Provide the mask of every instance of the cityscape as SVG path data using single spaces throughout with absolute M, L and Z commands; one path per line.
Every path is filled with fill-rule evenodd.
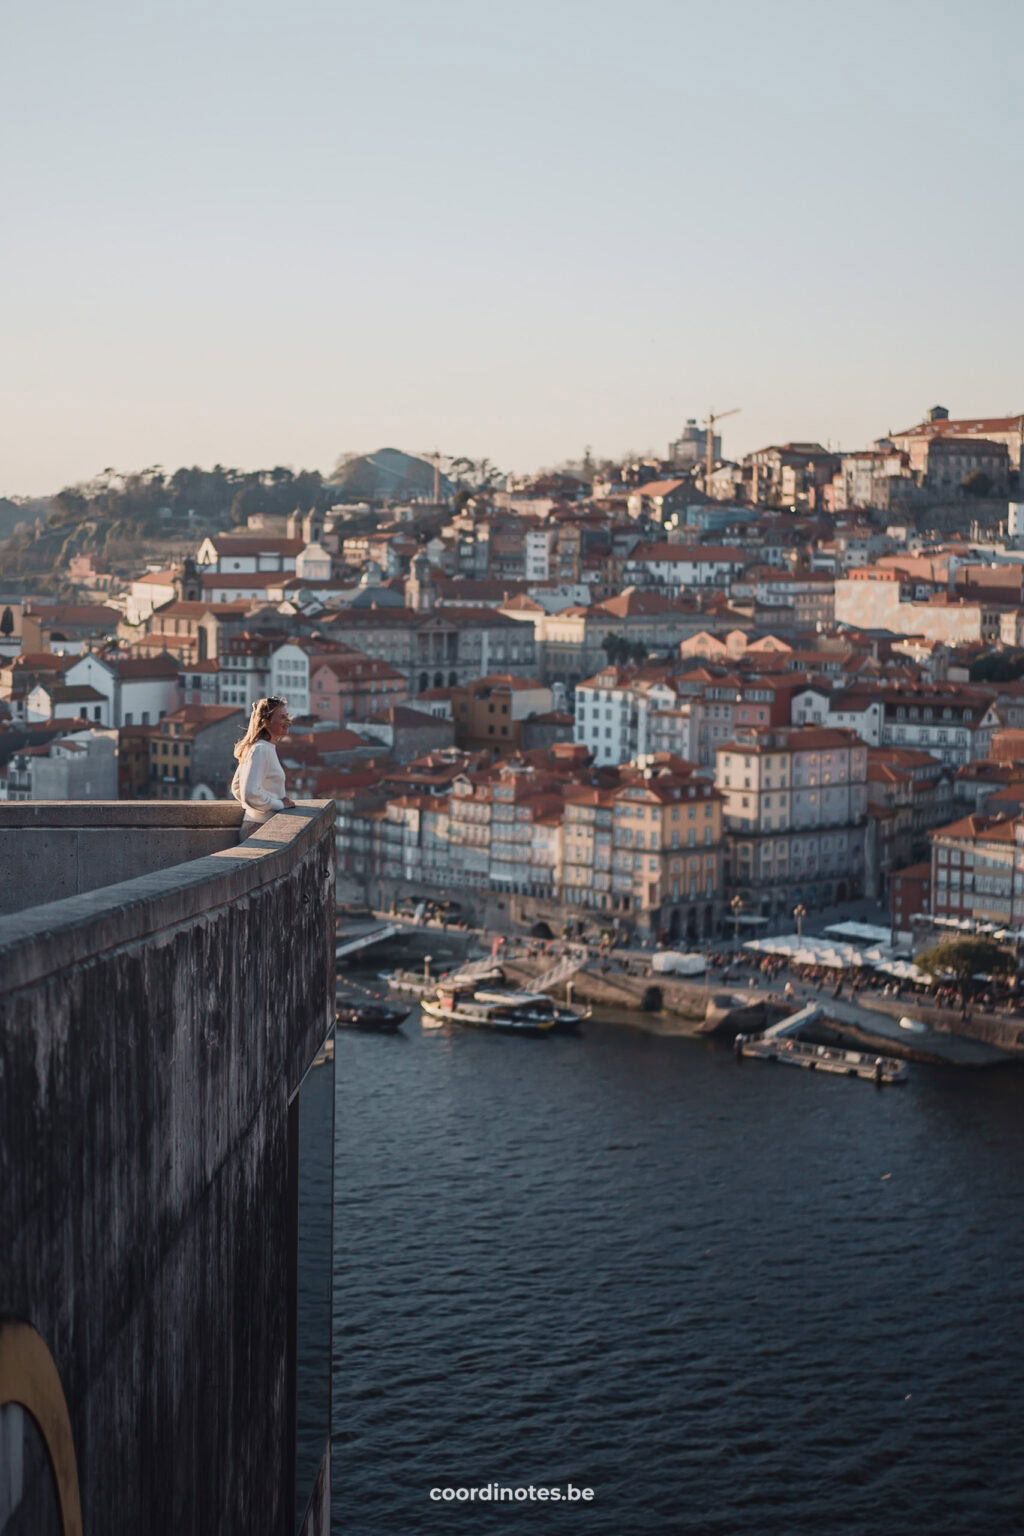
M 5 142 L 0 473 L 0 1536 L 509 1536 L 933 1536 L 1024 1536 L 1020 1459 L 1024 1350 L 1015 1321 L 1024 1232 L 1024 387 L 1020 366 L 1020 5 L 864 0 L 857 6 L 524 0 L 504 10 L 466 0 L 227 0 L 170 6 L 36 4 L 5 18 L 0 121 Z
M 690 419 L 659 460 L 578 465 L 518 479 L 465 461 L 424 460 L 392 450 L 349 459 L 333 481 L 305 476 L 311 501 L 282 514 L 190 507 L 182 476 L 124 477 L 117 512 L 141 504 L 133 560 L 119 553 L 100 503 L 119 483 L 62 493 L 55 515 L 13 528 L 2 603 L 0 798 L 10 801 L 100 799 L 223 800 L 233 745 L 257 697 L 285 696 L 295 723 L 280 755 L 298 794 L 335 801 L 338 898 L 388 910 L 403 902 L 461 900 L 465 919 L 497 931 L 545 921 L 559 934 L 593 929 L 639 940 L 705 945 L 732 932 L 736 915 L 773 933 L 792 928 L 792 913 L 872 903 L 894 939 L 911 946 L 942 926 L 980 932 L 1024 926 L 1024 836 L 1014 833 L 1024 799 L 1024 503 L 1016 501 L 1024 418 L 957 417 L 938 405 L 904 430 L 848 454 L 796 441 L 725 460 L 720 435 Z M 280 504 L 294 476 L 278 470 L 262 477 Z
M 362 1396 L 397 1371 L 391 1403 L 411 1432 L 437 1411 L 415 1391 L 420 1361 L 460 1347 L 419 1317 L 394 1364 L 380 1299 L 350 1243 L 415 1291 L 424 1274 L 360 1224 L 361 1200 L 382 1209 L 431 1273 L 472 1236 L 456 1170 L 445 1179 L 446 1242 L 426 1246 L 415 1212 L 367 1149 L 393 1136 L 354 1084 L 394 1081 L 382 1048 L 418 1023 L 419 1075 L 404 1091 L 425 1166 L 452 1153 L 422 1129 L 451 1091 L 438 1053 L 465 1036 L 532 1036 L 635 1073 L 622 1033 L 656 1039 L 678 1096 L 652 1113 L 671 1161 L 704 1155 L 680 1144 L 679 1103 L 708 1092 L 734 1117 L 764 1060 L 846 1077 L 943 1096 L 937 1072 L 1008 1083 L 1024 1055 L 1018 960 L 1024 929 L 1024 417 L 961 417 L 934 405 L 916 422 L 849 454 L 797 440 L 728 460 L 714 414 L 688 420 L 662 456 L 576 461 L 521 477 L 469 459 L 382 449 L 318 471 L 113 471 L 44 499 L 11 500 L 0 560 L 0 818 L 4 819 L 3 999 L 9 1210 L 17 1262 L 9 1312 L 44 1323 L 0 1333 L 0 1382 L 23 1416 L 6 1422 L 7 1503 L 32 1530 L 78 1531 L 81 1508 L 110 1511 L 117 1482 L 136 1526 L 217 1531 L 247 1508 L 246 1528 L 314 1534 L 347 1528 L 338 1508 L 359 1499 L 358 1532 L 431 1528 L 427 1501 L 591 1502 L 632 1500 L 631 1458 L 605 1472 L 591 1454 L 494 1461 L 487 1436 L 467 1439 L 481 1466 L 442 1479 L 428 1457 L 383 1500 L 366 1454 L 341 1455 L 342 1424 L 362 1443 Z M 171 1191 L 186 1271 L 245 1273 L 234 1304 L 159 1277 L 132 1292 L 130 1333 L 156 1394 L 110 1461 L 93 1463 L 87 1446 L 113 1436 L 106 1399 L 81 1394 L 95 1367 L 64 1363 L 63 1432 L 47 1421 L 48 1336 L 78 1338 L 116 1275 L 160 1250 L 159 1214 Z M 156 1494 L 184 1435 L 164 1386 L 190 1333 L 222 1356 L 215 1432 L 180 1508 Z M 234 746 L 268 701 L 288 711 L 276 751 L 290 799 L 239 846 Z M 716 1488 L 667 1445 L 635 1529 L 654 1529 L 681 1476 L 706 1488 L 695 1530 L 734 1529 L 741 1484 Z M 491 1127 L 473 1118 L 480 1149 L 499 1135 L 498 1229 L 524 1130 L 546 1143 L 514 1076 Z M 114 1236 L 92 1284 L 76 1283 L 48 1318 L 33 1300 L 39 1263 L 90 1251 L 108 1224 Z M 601 1135 L 589 1075 L 545 1050 L 584 1136 Z M 775 1094 L 766 1157 L 813 1126 L 786 1094 Z M 640 1350 L 646 1314 L 626 1301 L 630 1264 L 610 1271 L 615 1314 Z M 552 1291 L 562 1252 L 531 1236 L 520 1261 Z M 68 1188 L 72 1149 L 98 1170 L 69 1209 L 36 1191 Z M 710 1435 L 747 1411 L 735 1386 L 708 1396 Z M 779 1193 L 766 1195 L 794 1256 L 812 1239 Z M 248 1077 L 222 1169 L 207 1139 Z M 600 1290 L 586 1292 L 567 1330 L 607 1327 Z M 730 1093 L 701 1079 L 723 1055 L 749 1067 Z M 618 1388 L 627 1424 L 645 1421 L 638 1377 Z M 459 1047 L 481 1093 L 502 1066 Z M 377 1340 L 365 1366 L 352 1362 L 349 1325 Z M 41 1039 L 58 1062 L 56 1091 L 33 1067 Z M 254 1305 L 287 1275 L 288 1310 Z M 129 1098 L 116 1066 L 128 1040 L 136 1060 Z M 864 1483 L 865 1530 L 889 1494 Z M 882 1447 L 895 1430 L 880 1406 L 867 1421 Z M 639 1249 L 656 1265 L 670 1249 L 649 1229 Z M 258 1223 L 247 1192 L 253 1158 L 261 1163 Z M 469 1370 L 467 1393 L 492 1392 L 493 1373 Z M 764 1529 L 789 1528 L 785 1497 Z M 676 1204 L 654 1176 L 647 1199 Z M 62 1129 L 25 1152 L 43 1122 Z

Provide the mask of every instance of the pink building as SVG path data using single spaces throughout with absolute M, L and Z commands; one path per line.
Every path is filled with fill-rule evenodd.
M 311 713 L 319 719 L 332 721 L 340 725 L 349 720 L 364 720 L 387 706 L 406 703 L 408 692 L 405 677 L 384 661 L 367 657 L 358 651 L 320 659 L 311 665 Z

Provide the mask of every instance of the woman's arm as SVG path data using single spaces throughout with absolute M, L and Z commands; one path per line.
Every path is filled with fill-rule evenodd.
M 248 808 L 261 814 L 269 810 L 279 811 L 286 808 L 287 801 L 267 790 L 264 782 L 268 761 L 268 748 L 261 742 L 255 742 L 251 748 L 245 761 L 241 766 L 239 788 L 241 801 Z

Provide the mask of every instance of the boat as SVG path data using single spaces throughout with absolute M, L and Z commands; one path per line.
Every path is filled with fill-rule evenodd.
M 379 973 L 379 979 L 386 983 L 390 992 L 402 993 L 419 999 L 432 996 L 438 988 L 438 978 L 429 976 L 422 971 L 399 970 Z M 468 985 L 471 980 L 477 985 L 501 986 L 505 979 L 502 968 L 491 965 L 478 974 L 472 964 L 443 977 L 444 983 L 450 985 L 455 983 Z
M 578 1026 L 585 1016 L 572 1009 L 558 1007 L 546 993 L 480 988 L 474 983 L 454 980 L 438 985 L 435 997 L 421 1000 L 422 1021 L 425 1028 L 436 1028 L 448 1023 L 521 1034 L 546 1035 L 558 1030 L 569 1030 Z
M 409 1009 L 369 1000 L 364 1002 L 352 999 L 339 999 L 336 1004 L 336 1022 L 339 1027 L 387 1032 L 397 1030 L 408 1015 Z

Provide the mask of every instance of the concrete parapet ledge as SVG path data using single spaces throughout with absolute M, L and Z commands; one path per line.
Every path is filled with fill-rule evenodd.
M 334 801 L 309 801 L 274 816 L 246 842 L 129 880 L 0 916 L 0 994 L 25 987 L 97 955 L 186 922 L 287 875 L 296 858 L 302 857 L 325 832 L 324 821 L 334 822 Z M 196 826 L 196 819 L 207 818 L 206 825 L 240 825 L 240 807 L 212 802 L 190 802 L 174 808 L 181 828 Z M 138 812 L 145 813 L 142 825 L 155 826 L 159 805 L 112 802 L 111 810 L 136 810 L 136 820 L 120 820 L 121 828 L 140 827 Z M 65 826 L 103 825 L 98 815 L 103 803 L 57 806 L 60 813 L 77 810 L 86 813 L 75 823 L 66 820 Z M 8 812 L 25 813 L 29 804 L 0 807 L 0 836 L 11 823 Z M 199 812 L 195 820 L 180 813 Z
M 139 830 L 154 827 L 179 829 L 240 827 L 243 813 L 241 805 L 234 800 L 220 801 L 106 801 L 90 800 L 86 801 L 35 801 L 7 802 L 0 806 L 0 829 L 29 828 L 104 828 L 119 827 Z

